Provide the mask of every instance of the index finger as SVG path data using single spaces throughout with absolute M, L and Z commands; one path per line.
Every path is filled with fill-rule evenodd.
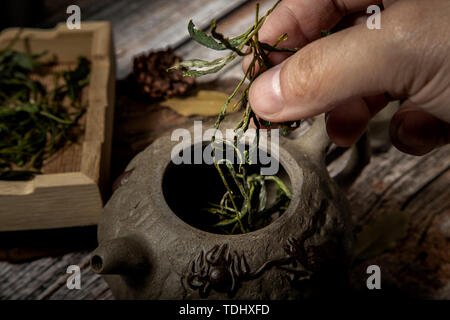
M 267 18 L 258 35 L 261 42 L 272 44 L 283 34 L 288 34 L 288 39 L 280 43 L 280 47 L 293 49 L 294 48 L 300 48 L 313 41 L 319 38 L 321 31 L 331 29 L 344 17 L 349 14 L 361 11 L 366 11 L 367 7 L 371 5 L 382 5 L 383 0 L 283 0 Z M 288 56 L 283 53 L 271 54 L 271 59 L 273 63 L 278 64 Z

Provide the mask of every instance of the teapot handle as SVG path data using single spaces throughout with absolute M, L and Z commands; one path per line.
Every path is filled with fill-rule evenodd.
M 358 177 L 361 173 L 365 167 L 370 161 L 371 155 L 370 142 L 366 131 L 357 142 L 351 148 L 351 154 L 349 159 L 346 165 L 343 170 L 338 173 L 334 178 L 337 184 L 344 190 L 348 190 Z
M 367 132 L 365 132 L 357 142 L 351 148 L 351 155 L 344 169 L 333 178 L 342 189 L 347 190 L 353 183 L 360 174 L 364 168 L 370 161 L 371 154 L 370 143 Z M 314 161 L 325 165 L 325 157 L 331 142 L 326 131 L 325 115 L 321 115 L 316 117 L 310 129 L 303 135 L 297 139 L 302 148 L 312 156 Z
M 325 116 L 320 114 L 319 116 L 315 117 L 310 129 L 303 135 L 296 139 L 299 145 L 318 163 L 324 163 L 324 161 L 327 151 L 331 144 L 331 140 L 330 140 L 326 131 Z

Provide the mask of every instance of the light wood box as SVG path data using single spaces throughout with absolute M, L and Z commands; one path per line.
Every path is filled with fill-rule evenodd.
M 68 30 L 65 23 L 58 24 L 54 29 L 24 29 L 14 49 L 22 51 L 28 50 L 32 53 L 48 52 L 45 57 L 57 56 L 58 64 L 75 65 L 79 56 L 86 56 L 91 62 L 90 84 L 87 88 L 86 100 L 88 105 L 84 119 L 85 131 L 80 143 L 54 155 L 63 159 L 53 159 L 54 163 L 49 173 L 40 174 L 28 181 L 0 181 L 0 231 L 43 229 L 90 225 L 97 224 L 103 204 L 102 197 L 108 193 L 114 106 L 114 88 L 115 80 L 114 55 L 110 22 L 82 22 L 81 29 Z M 0 34 L 0 48 L 4 48 L 17 34 L 18 29 L 7 29 Z

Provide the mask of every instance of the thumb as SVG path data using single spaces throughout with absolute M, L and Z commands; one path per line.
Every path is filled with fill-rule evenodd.
M 395 98 L 409 97 L 412 101 L 417 95 L 417 103 L 432 113 L 436 110 L 435 116 L 442 118 L 448 117 L 449 112 L 442 109 L 448 107 L 448 99 L 436 99 L 436 95 L 449 94 L 450 81 L 444 77 L 437 82 L 433 74 L 445 74 L 445 68 L 450 69 L 445 62 L 446 53 L 436 56 L 435 50 L 429 48 L 422 33 L 433 34 L 434 30 L 417 31 L 414 21 L 404 21 L 405 10 L 413 10 L 403 3 L 393 5 L 384 11 L 381 18 L 381 30 L 370 30 L 363 24 L 349 28 L 309 44 L 279 65 L 261 74 L 252 84 L 249 95 L 250 104 L 257 115 L 266 120 L 277 122 L 304 119 L 333 109 L 357 98 L 380 95 L 386 93 Z M 426 85 L 431 82 L 440 84 L 433 90 L 429 90 Z

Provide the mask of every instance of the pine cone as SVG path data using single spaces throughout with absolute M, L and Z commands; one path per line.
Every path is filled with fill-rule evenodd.
M 133 76 L 138 86 L 141 93 L 152 100 L 167 98 L 172 96 L 185 94 L 190 87 L 194 86 L 195 80 L 193 77 L 183 77 L 181 70 L 174 70 L 167 72 L 166 70 L 183 60 L 179 56 L 175 55 L 172 49 L 168 48 L 167 50 L 152 51 L 147 54 L 140 55 L 134 58 L 133 65 Z

